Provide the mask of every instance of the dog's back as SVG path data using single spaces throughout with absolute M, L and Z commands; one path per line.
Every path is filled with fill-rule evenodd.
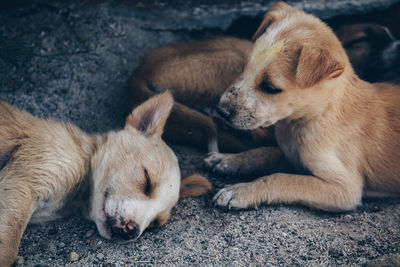
M 242 71 L 252 46 L 251 42 L 235 38 L 230 38 L 226 37 L 217 39 L 177 44 L 158 48 L 144 57 L 143 63 L 134 73 L 131 80 L 132 87 L 136 87 L 134 83 L 136 79 L 144 80 L 152 92 L 159 93 L 165 90 L 170 90 L 174 97 L 177 101 L 198 109 L 206 107 L 215 106 L 220 96 L 227 87 Z M 137 92 L 137 87 L 129 90 L 134 96 Z

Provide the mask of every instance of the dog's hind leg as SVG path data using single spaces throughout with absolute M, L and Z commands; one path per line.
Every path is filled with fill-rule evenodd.
M 195 110 L 176 102 L 174 106 L 165 129 L 164 137 L 168 140 L 170 140 L 176 143 L 188 143 L 201 148 L 206 146 L 209 152 L 219 152 L 217 141 L 217 127 L 211 118 Z
M 35 201 L 32 197 L 30 189 L 22 187 L 17 184 L 10 184 L 9 182 L 1 181 L 2 176 L 0 172 L 0 266 L 10 266 L 14 261 L 18 253 L 18 250 L 21 238 L 28 223 L 35 209 Z

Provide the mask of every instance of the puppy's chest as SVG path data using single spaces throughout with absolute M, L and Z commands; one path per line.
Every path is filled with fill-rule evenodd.
M 44 200 L 39 202 L 37 207 L 31 218 L 30 222 L 37 223 L 49 221 L 61 218 L 64 212 L 63 212 L 68 202 L 68 200 L 65 196 L 65 198 L 57 200 L 53 199 Z
M 297 168 L 303 170 L 307 169 L 303 162 L 301 158 L 302 151 L 304 150 L 304 135 L 302 129 L 299 128 L 293 125 L 289 125 L 281 122 L 275 125 L 275 132 L 277 143 L 287 159 Z
M 40 200 L 37 205 L 36 209 L 31 218 L 30 223 L 38 223 L 50 221 L 62 218 L 73 211 L 79 206 L 85 208 L 88 202 L 89 198 L 89 192 L 87 187 L 85 183 L 81 183 L 83 184 L 79 186 L 72 191 L 66 194 L 55 195 L 49 198 L 44 200 Z

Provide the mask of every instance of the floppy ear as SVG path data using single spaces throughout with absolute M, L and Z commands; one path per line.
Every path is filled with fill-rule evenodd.
M 252 38 L 253 42 L 260 37 L 273 22 L 278 20 L 290 10 L 293 9 L 292 7 L 287 4 L 283 2 L 279 2 L 275 4 L 274 4 L 266 13 L 262 22 L 256 31 Z
M 208 193 L 212 190 L 212 186 L 210 182 L 204 177 L 200 175 L 196 174 L 187 177 L 181 180 L 180 193 L 179 198 L 183 198 L 200 196 Z
M 173 105 L 173 98 L 170 92 L 166 91 L 165 93 L 157 95 L 151 98 L 134 109 L 131 114 L 127 117 L 126 121 L 125 128 L 129 126 L 133 127 L 147 135 L 151 135 L 155 134 L 161 137 L 165 124 L 170 113 Z
M 300 54 L 298 64 L 296 71 L 296 83 L 299 87 L 303 88 L 307 88 L 312 86 L 323 79 L 331 79 L 335 78 L 339 76 L 343 73 L 344 69 L 343 63 L 337 61 L 333 58 L 329 52 L 323 49 L 320 49 L 307 46 L 303 46 L 300 50 Z

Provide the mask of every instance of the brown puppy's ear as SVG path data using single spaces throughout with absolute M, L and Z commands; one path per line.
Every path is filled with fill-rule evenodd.
M 262 22 L 256 31 L 252 38 L 253 42 L 257 40 L 266 30 L 272 23 L 278 20 L 290 10 L 294 9 L 293 8 L 287 4 L 283 2 L 279 2 L 275 4 L 274 4 L 266 13 Z
M 165 124 L 170 113 L 173 105 L 173 98 L 170 92 L 166 90 L 166 92 L 153 97 L 148 100 L 134 109 L 131 114 L 127 117 L 126 121 L 125 128 L 129 126 L 133 127 L 147 135 L 151 135 L 155 134 L 161 138 Z
M 343 73 L 344 69 L 344 65 L 333 58 L 329 52 L 323 49 L 313 48 L 314 47 L 303 46 L 300 51 L 300 54 L 298 64 L 296 71 L 296 84 L 301 88 L 307 88 L 312 86 L 323 79 L 331 79 L 335 78 L 339 76 Z
M 265 15 L 263 20 L 258 28 L 252 38 L 252 41 L 255 42 L 266 30 L 272 23 L 274 20 L 274 18 L 267 12 Z
M 17 151 L 20 147 L 21 145 L 17 143 L 8 142 L 6 141 L 5 143 L 0 145 L 0 171 L 2 170 L 13 157 L 13 156 Z
M 196 174 L 187 177 L 181 180 L 180 193 L 179 198 L 183 198 L 200 196 L 208 193 L 212 190 L 212 186 L 210 182 L 204 177 L 200 175 Z

